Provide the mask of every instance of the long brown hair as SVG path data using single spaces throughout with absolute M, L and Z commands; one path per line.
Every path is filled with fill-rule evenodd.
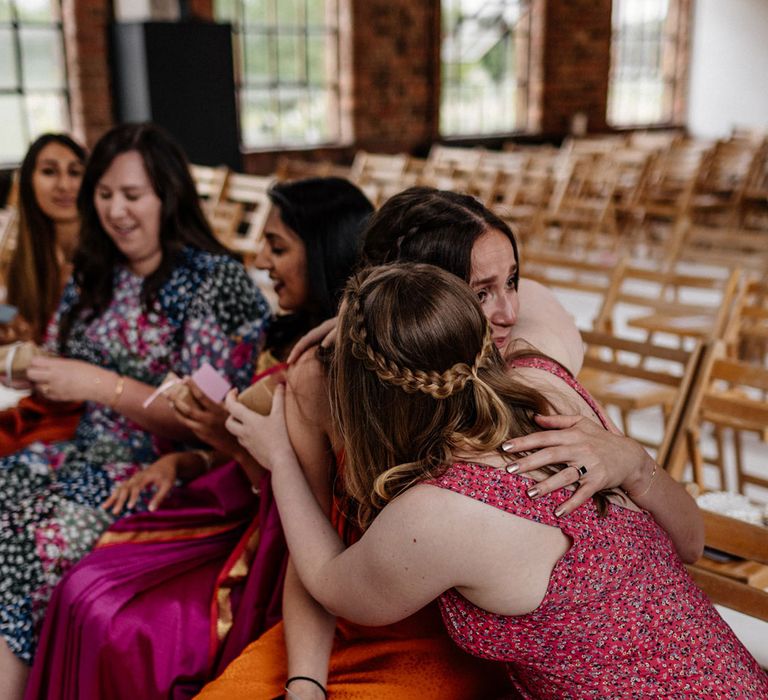
M 86 158 L 85 149 L 65 134 L 50 133 L 40 136 L 29 148 L 19 170 L 19 209 L 17 245 L 8 267 L 7 301 L 18 308 L 20 315 L 31 324 L 34 338 L 39 341 L 44 333 L 48 322 L 58 306 L 63 284 L 62 271 L 56 256 L 56 236 L 53 222 L 41 209 L 34 194 L 33 177 L 39 154 L 49 143 L 57 143 L 69 149 L 79 161 L 84 162 Z
M 114 127 L 103 135 L 95 145 L 86 167 L 78 197 L 78 206 L 81 216 L 81 236 L 74 258 L 73 278 L 80 291 L 79 299 L 61 319 L 58 342 L 60 351 L 64 351 L 69 334 L 78 316 L 85 311 L 88 320 L 98 317 L 105 311 L 112 299 L 115 268 L 127 260 L 104 230 L 94 203 L 94 194 L 100 179 L 119 155 L 134 151 L 139 154 L 154 191 L 162 202 L 160 221 L 162 259 L 157 269 L 145 278 L 142 285 L 141 300 L 145 311 L 152 307 L 161 288 L 170 277 L 185 246 L 220 255 L 230 255 L 229 251 L 216 239 L 202 211 L 186 155 L 170 134 L 160 127 L 150 123 L 124 123 Z
M 346 492 L 358 503 L 358 524 L 365 529 L 389 501 L 413 485 L 444 472 L 456 450 L 479 452 L 499 451 L 506 439 L 539 430 L 533 415 L 550 411 L 547 402 L 540 393 L 508 376 L 503 359 L 490 338 L 487 321 L 472 290 L 453 274 L 428 264 L 400 263 L 366 269 L 349 279 L 331 368 L 332 410 L 344 445 L 344 476 Z

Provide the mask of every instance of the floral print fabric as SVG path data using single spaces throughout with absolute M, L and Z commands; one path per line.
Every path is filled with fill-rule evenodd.
M 562 489 L 533 501 L 525 494 L 531 480 L 485 465 L 460 463 L 452 465 L 442 476 L 427 483 L 459 493 L 522 518 L 561 529 L 572 540 L 572 546 L 554 567 L 545 597 L 536 611 L 518 616 L 503 616 L 478 608 L 452 588 L 439 598 L 444 622 L 455 643 L 473 655 L 507 663 L 511 679 L 522 697 L 555 699 L 658 698 L 768 698 L 768 678 L 688 575 L 669 538 L 648 513 L 610 505 L 608 515 L 600 518 L 592 501 L 559 520 L 553 512 L 571 493 Z
M 114 518 L 99 507 L 116 485 L 164 453 L 180 446 L 160 436 L 153 435 L 110 407 L 89 402 L 72 441 L 49 444 L 37 443 L 0 461 L 0 631 L 13 652 L 27 663 L 31 661 L 36 639 L 50 594 L 62 575 L 89 550 Z M 207 361 L 240 389 L 248 386 L 255 359 L 262 346 L 269 317 L 269 308 L 241 265 L 230 258 L 185 248 L 149 312 L 144 309 L 141 300 L 143 279 L 122 266 L 115 271 L 112 302 L 95 320 L 81 315 L 72 329 L 63 355 L 92 363 L 156 387 L 170 370 L 183 377 Z M 47 349 L 56 351 L 59 319 L 79 299 L 77 290 L 71 281 L 48 331 Z

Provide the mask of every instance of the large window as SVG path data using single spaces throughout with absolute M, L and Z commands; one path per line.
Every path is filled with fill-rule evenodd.
M 451 136 L 505 133 L 525 128 L 527 111 L 530 10 L 530 0 L 442 0 L 442 42 L 441 55 L 442 73 L 440 119 L 441 135 Z
M 611 74 L 609 86 L 608 122 L 616 126 L 635 126 L 672 123 L 675 118 L 675 106 L 681 84 L 679 47 L 683 37 L 681 0 L 614 0 L 612 19 L 613 28 Z
M 13 163 L 21 160 L 29 143 L 41 133 L 47 131 L 67 131 L 70 126 L 66 74 L 59 0 L 0 0 L 0 162 Z
M 241 137 L 244 146 L 252 148 L 310 145 L 336 142 L 340 140 L 339 71 L 339 0 L 215 0 L 216 20 L 232 22 L 234 30 Z

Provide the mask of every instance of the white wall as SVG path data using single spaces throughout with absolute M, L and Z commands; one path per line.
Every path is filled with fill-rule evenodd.
M 687 125 L 693 135 L 705 137 L 726 136 L 734 125 L 764 129 L 768 128 L 768 0 L 695 0 Z

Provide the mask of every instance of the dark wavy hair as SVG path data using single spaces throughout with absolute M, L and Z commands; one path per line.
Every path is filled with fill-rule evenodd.
M 74 258 L 74 280 L 79 289 L 79 299 L 60 324 L 59 347 L 63 349 L 74 321 L 86 309 L 90 319 L 97 317 L 108 307 L 113 295 L 113 275 L 116 266 L 125 263 L 126 259 L 103 228 L 94 203 L 95 191 L 99 181 L 117 156 L 134 150 L 140 155 L 154 191 L 162 202 L 160 228 L 161 262 L 157 269 L 144 279 L 141 300 L 145 310 L 151 307 L 159 290 L 168 279 L 176 264 L 180 253 L 187 246 L 217 254 L 229 255 L 228 250 L 217 241 L 202 211 L 187 159 L 182 149 L 166 131 L 150 123 L 126 123 L 112 128 L 97 143 L 87 164 L 78 198 L 78 206 L 82 221 L 80 242 Z
M 365 227 L 373 211 L 373 206 L 360 189 L 346 179 L 335 177 L 319 177 L 275 184 L 268 192 L 269 199 L 278 208 L 281 221 L 302 240 L 306 248 L 309 306 L 290 315 L 278 317 L 271 329 L 268 343 L 270 347 L 284 346 L 322 321 L 335 315 L 346 282 L 358 264 Z
M 515 236 L 508 225 L 476 199 L 468 195 L 426 187 L 411 187 L 389 198 L 372 218 L 366 231 L 363 253 L 365 261 L 372 266 L 396 261 L 424 263 L 437 266 L 468 282 L 471 274 L 471 253 L 475 241 L 486 232 L 496 229 L 511 241 L 518 266 L 514 281 L 516 287 L 519 281 L 519 256 Z
M 56 309 L 60 299 L 63 282 L 62 271 L 56 256 L 56 238 L 54 222 L 41 210 L 34 192 L 33 177 L 40 152 L 51 143 L 57 143 L 68 149 L 83 164 L 87 156 L 85 149 L 68 135 L 60 133 L 46 133 L 37 138 L 30 146 L 21 164 L 19 172 L 19 216 L 17 246 L 9 263 L 7 301 L 18 308 L 21 316 L 32 325 L 34 338 L 39 341 L 48 322 Z

